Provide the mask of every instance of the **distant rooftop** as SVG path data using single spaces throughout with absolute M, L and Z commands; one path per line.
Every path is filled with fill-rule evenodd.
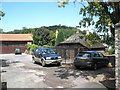
M 0 34 L 0 41 L 33 41 L 32 36 L 32 34 Z

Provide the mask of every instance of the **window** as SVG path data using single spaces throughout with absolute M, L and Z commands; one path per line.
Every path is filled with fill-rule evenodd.
M 103 57 L 105 56 L 101 53 L 94 53 L 93 57 Z
M 105 56 L 101 53 L 99 53 L 99 57 L 103 57 Z
M 94 53 L 93 57 L 99 57 L 99 54 L 98 53 Z
M 37 52 L 38 52 L 38 49 L 34 50 Z
M 80 53 L 76 56 L 83 57 L 90 57 L 91 56 L 90 53 Z

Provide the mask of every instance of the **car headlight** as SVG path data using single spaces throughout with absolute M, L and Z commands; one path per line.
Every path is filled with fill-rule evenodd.
M 58 59 L 61 59 L 61 56 L 58 56 Z
M 46 59 L 51 59 L 51 57 L 46 57 Z

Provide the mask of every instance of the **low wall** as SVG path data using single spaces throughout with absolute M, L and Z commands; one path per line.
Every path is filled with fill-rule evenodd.
M 118 90 L 120 90 L 120 23 L 118 23 L 117 25 L 116 23 L 115 30 L 115 48 L 116 62 L 116 66 L 115 64 L 116 70 L 115 69 L 116 72 L 116 88 L 118 88 Z
M 112 67 L 115 67 L 115 56 L 107 56 L 109 60 L 109 61 L 112 65 Z

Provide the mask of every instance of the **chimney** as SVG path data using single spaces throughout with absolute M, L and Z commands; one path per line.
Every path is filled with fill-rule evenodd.
M 58 29 L 56 29 L 56 39 L 58 35 Z
M 60 30 L 56 29 L 56 38 L 57 38 L 59 31 Z M 60 29 L 61 25 L 61 24 L 58 25 Z
M 76 34 L 80 32 L 78 31 L 77 29 Z
M 89 35 L 88 23 L 87 25 L 86 23 L 86 35 Z

